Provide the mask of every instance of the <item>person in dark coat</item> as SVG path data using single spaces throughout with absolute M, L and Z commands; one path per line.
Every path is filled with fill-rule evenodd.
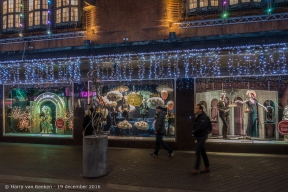
M 190 171 L 189 172 L 193 174 L 204 173 L 210 172 L 210 170 L 209 166 L 210 166 L 208 157 L 206 153 L 205 147 L 205 143 L 208 137 L 208 132 L 207 127 L 209 126 L 208 123 L 210 123 L 208 118 L 206 114 L 203 110 L 203 106 L 199 104 L 197 104 L 195 108 L 195 113 L 193 121 L 193 127 L 192 136 L 194 136 L 197 141 L 196 150 L 196 157 L 194 169 Z M 199 172 L 199 169 L 201 157 L 202 156 L 204 163 L 205 167 L 204 170 L 203 170 Z
M 156 146 L 154 152 L 151 154 L 150 155 L 154 157 L 158 157 L 158 153 L 161 145 L 168 151 L 168 155 L 169 157 L 173 157 L 175 153 L 174 152 L 163 140 L 163 136 L 166 132 L 165 125 L 165 117 L 166 113 L 164 112 L 162 107 L 160 106 L 159 105 L 156 109 L 156 111 L 158 114 L 155 124 L 155 129 L 154 133 L 156 134 Z
M 85 115 L 83 121 L 84 136 L 91 135 L 93 135 L 93 131 L 94 131 L 92 124 L 91 117 L 92 111 L 91 113 L 92 109 L 90 108 L 91 109 L 87 108 L 86 112 L 85 110 Z

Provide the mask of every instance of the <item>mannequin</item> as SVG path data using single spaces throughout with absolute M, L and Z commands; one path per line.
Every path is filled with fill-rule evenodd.
M 143 98 L 142 103 L 140 106 L 140 114 L 142 114 L 143 121 L 146 121 L 146 119 L 148 115 L 148 113 L 149 107 L 148 107 L 146 99 L 144 99 Z
M 227 139 L 227 130 L 228 126 L 227 121 L 229 117 L 229 108 L 226 102 L 227 102 L 226 95 L 226 93 L 224 92 L 220 94 L 220 100 L 218 102 L 217 106 L 219 111 L 219 115 L 221 120 L 223 124 L 222 127 L 222 131 L 223 139 Z
M 124 120 L 128 120 L 129 116 L 130 109 L 130 105 L 129 104 L 123 96 L 122 105 L 122 115 L 124 118 Z
M 250 98 L 248 98 L 244 101 L 242 101 L 236 100 L 235 103 L 239 102 L 240 103 L 246 103 L 248 106 L 248 122 L 246 131 L 246 135 L 249 136 L 254 137 L 258 137 L 258 127 L 259 123 L 258 116 L 258 106 L 259 106 L 266 110 L 266 112 L 268 112 L 267 108 L 261 104 L 256 100 L 256 92 L 253 90 L 248 90 L 246 93 L 246 95 Z
M 111 113 L 112 120 L 112 124 L 113 126 L 117 126 L 116 119 L 116 118 L 118 115 L 118 111 L 115 106 L 114 108 L 113 106 Z

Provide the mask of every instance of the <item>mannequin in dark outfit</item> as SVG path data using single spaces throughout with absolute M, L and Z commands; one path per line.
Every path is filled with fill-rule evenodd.
M 148 110 L 149 110 L 146 100 L 147 99 L 143 99 L 143 100 L 140 106 L 140 114 L 142 114 L 143 120 L 143 121 L 147 121 L 146 120 L 148 114 Z
M 228 108 L 226 101 L 225 103 L 226 97 L 226 93 L 221 93 L 220 96 L 220 100 L 218 102 L 217 106 L 219 111 L 219 115 L 221 120 L 223 124 L 222 127 L 222 131 L 223 139 L 227 139 L 227 130 L 228 126 L 227 121 L 229 117 L 229 106 Z

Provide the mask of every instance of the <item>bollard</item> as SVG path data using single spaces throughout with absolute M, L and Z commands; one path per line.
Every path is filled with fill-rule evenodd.
M 93 136 L 87 136 L 83 137 L 83 177 L 98 177 L 106 175 L 108 173 L 107 164 L 108 141 L 108 137 L 104 135 L 102 136 L 97 136 L 99 137 Z

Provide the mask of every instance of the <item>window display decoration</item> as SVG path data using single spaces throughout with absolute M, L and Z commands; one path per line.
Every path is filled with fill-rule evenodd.
M 40 114 L 40 127 L 41 133 L 53 133 L 53 129 L 52 120 L 51 112 L 52 112 L 50 107 L 46 106 L 43 106 Z
M 168 101 L 167 103 L 167 107 L 171 112 L 173 110 L 174 106 L 174 102 L 172 101 Z
M 31 127 L 30 122 L 30 107 L 28 106 L 26 106 L 26 110 L 24 111 L 23 112 L 19 106 L 15 106 L 12 111 L 11 116 L 13 119 L 18 120 L 19 120 L 18 124 L 17 125 L 18 129 L 21 131 L 29 132 Z
M 284 108 L 283 115 L 283 120 L 288 120 L 288 106 L 287 104 Z
M 148 107 L 146 98 L 145 97 L 142 101 L 142 103 L 139 108 L 140 109 L 140 113 L 142 116 L 143 121 L 146 121 L 147 115 L 148 115 L 149 107 Z
M 230 105 L 229 103 L 228 107 L 237 107 L 237 104 L 233 101 L 235 101 L 234 97 L 235 98 L 236 93 L 237 92 L 233 91 L 233 88 L 232 91 L 229 93 L 231 97 Z
M 154 109 L 158 106 L 163 106 L 164 104 L 164 102 L 162 98 L 158 97 L 151 97 L 153 98 L 149 98 L 147 101 L 147 104 L 149 108 L 153 108 Z
M 104 96 L 103 98 L 102 96 L 103 99 L 104 104 L 105 102 L 105 106 L 112 107 L 116 107 L 117 106 L 117 102 L 115 101 L 111 101 L 106 97 L 108 96 Z
M 120 93 L 129 91 L 129 88 L 126 86 L 121 86 L 123 85 L 117 87 L 113 90 L 115 91 L 119 91 Z
M 167 135 L 174 135 L 175 133 L 175 127 L 171 125 L 170 124 L 167 128 L 166 133 L 167 131 Z M 169 128 L 168 129 L 168 127 L 169 127 Z
M 126 111 L 131 112 L 135 111 L 136 107 L 132 105 L 129 104 L 129 110 Z M 123 113 L 122 106 L 119 106 L 118 109 L 119 112 Z
M 166 90 L 162 90 L 161 93 L 161 97 L 164 101 L 165 100 L 168 98 L 168 91 Z
M 131 124 L 126 120 L 119 122 L 117 125 L 118 128 L 123 129 L 131 129 L 132 128 L 132 124 Z
M 125 95 L 125 98 L 130 105 L 139 106 L 141 105 L 142 101 L 142 97 L 135 92 L 133 92 L 129 93 L 126 97 Z
M 106 97 L 111 101 L 120 101 L 123 97 L 123 95 L 118 91 L 111 91 L 107 93 Z
M 142 96 L 143 99 L 149 99 L 152 94 L 152 92 L 143 90 L 141 90 L 137 92 L 137 94 Z
M 67 128 L 71 130 L 73 129 L 74 123 L 73 125 L 74 118 L 74 114 L 73 110 L 71 110 L 67 109 L 66 114 L 64 114 L 64 120 L 68 123 L 68 127 Z
M 142 130 L 148 130 L 149 128 L 149 124 L 148 123 L 144 121 L 139 121 L 141 122 L 135 122 L 134 125 L 137 129 Z
M 160 93 L 164 90 L 166 90 L 168 93 L 172 93 L 173 92 L 173 88 L 172 88 L 168 85 L 159 85 L 156 90 L 158 90 L 156 91 Z

